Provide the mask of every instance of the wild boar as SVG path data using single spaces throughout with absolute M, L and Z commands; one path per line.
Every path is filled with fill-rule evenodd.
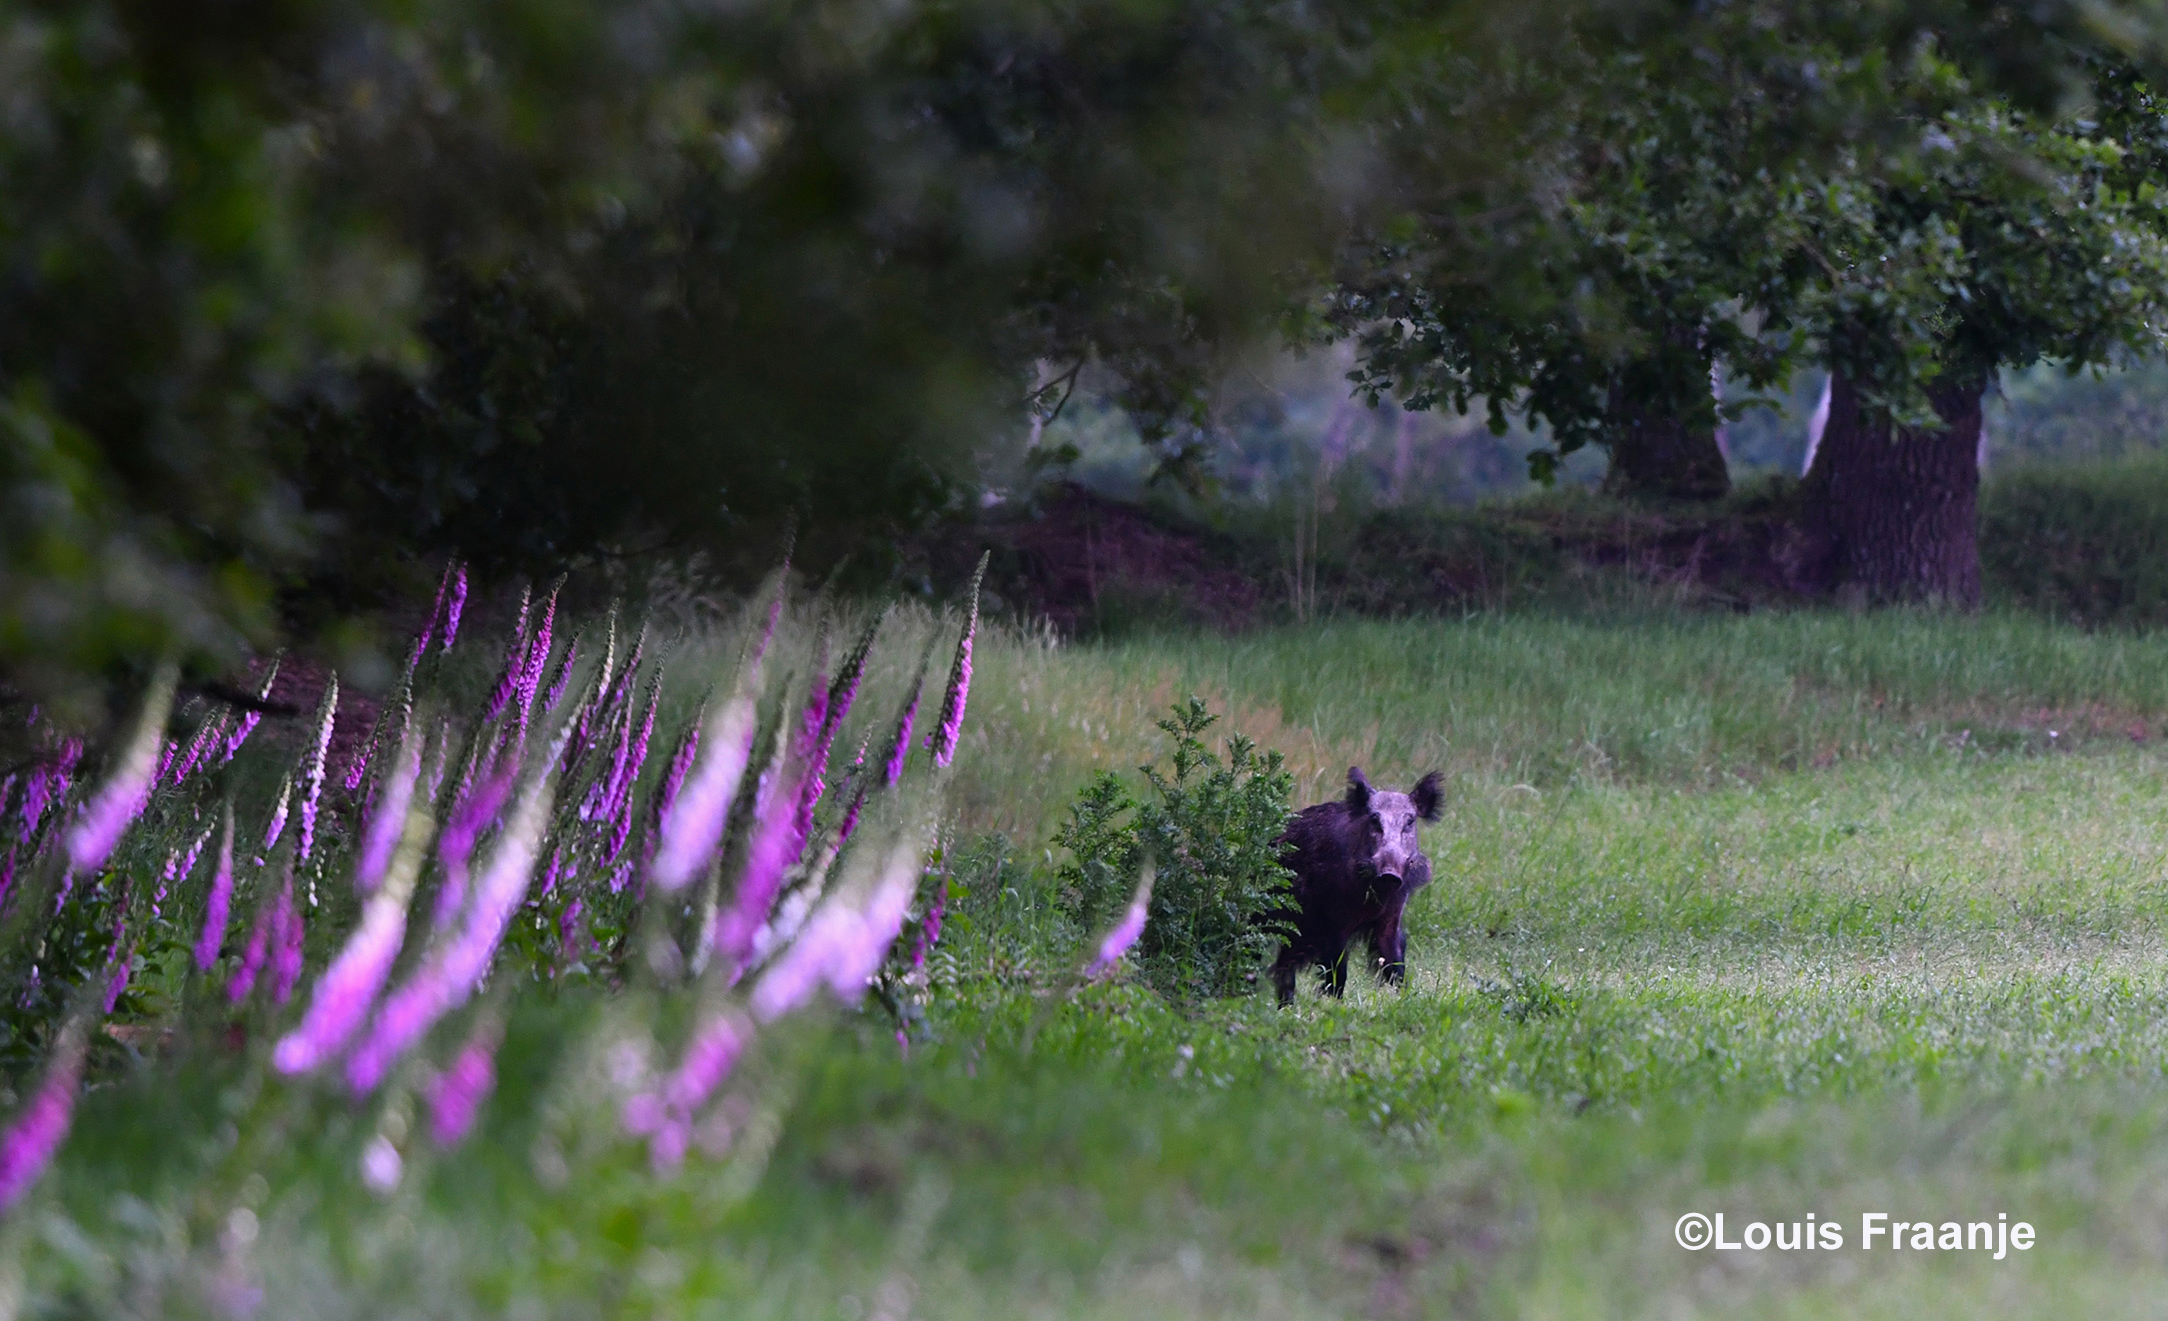
M 1350 767 L 1345 797 L 1306 808 L 1295 816 L 1281 836 L 1283 862 L 1294 874 L 1291 888 L 1296 907 L 1285 913 L 1297 932 L 1280 950 L 1271 972 L 1280 1005 L 1292 1002 L 1298 970 L 1310 966 L 1322 967 L 1326 992 L 1338 996 L 1345 991 L 1348 947 L 1360 936 L 1372 954 L 1374 971 L 1389 985 L 1404 978 L 1406 941 L 1402 915 L 1408 897 L 1431 881 L 1431 861 L 1419 850 L 1418 823 L 1437 820 L 1442 800 L 1441 778 L 1436 771 L 1423 776 L 1409 792 L 1373 789 L 1359 767 Z

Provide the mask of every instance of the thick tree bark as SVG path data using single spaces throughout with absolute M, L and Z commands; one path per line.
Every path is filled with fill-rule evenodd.
M 1631 364 L 1611 386 L 1607 409 L 1611 419 L 1606 492 L 1629 498 L 1697 501 L 1719 499 L 1730 491 L 1727 463 L 1717 438 L 1717 417 L 1709 363 L 1696 346 L 1692 330 L 1676 331 L 1654 356 Z
M 1804 485 L 1809 522 L 1828 538 L 1834 586 L 1874 602 L 1929 602 L 1976 608 L 1981 596 L 1977 509 L 1983 380 L 1971 376 L 1929 393 L 1943 426 L 1938 429 L 1894 429 L 1888 418 L 1864 407 L 1854 382 L 1841 371 L 1833 373 L 1827 421 Z

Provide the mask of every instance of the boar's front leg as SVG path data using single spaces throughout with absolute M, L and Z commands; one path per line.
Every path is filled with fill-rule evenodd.
M 1404 982 L 1407 938 L 1402 922 L 1402 910 L 1396 906 L 1380 917 L 1370 936 L 1370 947 L 1378 966 L 1378 975 L 1385 984 L 1398 986 Z

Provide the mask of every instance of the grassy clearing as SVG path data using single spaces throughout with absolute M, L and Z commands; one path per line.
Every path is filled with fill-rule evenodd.
M 2168 1276 L 2168 957 L 2163 957 L 2168 638 L 2084 634 L 2015 618 L 1787 615 L 1728 618 L 1639 615 L 1596 621 L 1521 615 L 1057 648 L 1012 635 L 986 641 L 955 789 L 966 895 L 936 965 L 946 990 L 906 1055 L 879 1014 L 846 1015 L 767 1040 L 719 1111 L 729 1152 L 658 1180 L 602 1101 L 617 1060 L 589 1043 L 643 1039 L 646 1002 L 570 991 L 516 1019 L 480 1136 L 380 1199 L 361 1189 L 354 1155 L 385 1114 L 308 1088 L 244 1087 L 246 1054 L 191 1051 L 177 1070 L 155 1053 L 96 1092 L 32 1211 L 0 1229 L 12 1295 L 33 1315 L 221 1315 L 258 1296 L 261 1315 L 750 1316 L 1836 1316 L 2149 1314 Z M 1452 775 L 1447 818 L 1427 833 L 1438 881 L 1411 909 L 1413 975 L 1404 994 L 1360 984 L 1347 1001 L 1227 1002 L 1185 1014 L 1120 983 L 1054 1002 L 1030 991 L 1066 953 L 1047 914 L 1045 839 L 1066 798 L 1098 767 L 1130 767 L 1163 751 L 1150 719 L 1192 689 L 1233 710 L 1233 726 L 1289 753 L 1303 802 L 1331 792 L 1351 760 L 1394 784 L 1439 764 Z M 2028 1219 L 2041 1245 L 2010 1258 L 1855 1250 L 1860 1213 L 1916 1220 Z M 1686 1210 L 1750 1219 L 1840 1218 L 1849 1248 L 1830 1253 L 1686 1253 L 1670 1237 Z M 871 676 L 873 711 L 902 693 L 909 661 Z M 684 642 L 679 683 L 701 668 Z
M 1655 782 L 1704 789 L 1852 760 L 1929 760 L 1936 752 L 2023 753 L 2158 736 L 2168 708 L 2168 640 L 2156 635 L 2088 634 L 2023 616 L 1760 614 L 1739 618 L 1641 611 L 1599 619 L 1503 614 L 1458 621 L 1351 622 L 1230 637 L 1200 633 L 1055 649 L 1016 638 L 984 648 L 958 793 L 964 829 L 1039 839 L 1070 789 L 1096 770 L 1130 768 L 1160 753 L 1152 721 L 1187 692 L 1203 693 L 1239 730 L 1287 755 L 1303 802 L 1335 793 L 1350 761 L 1392 781 L 1443 768 L 1460 794 L 1522 784 L 1544 792 L 1566 785 Z

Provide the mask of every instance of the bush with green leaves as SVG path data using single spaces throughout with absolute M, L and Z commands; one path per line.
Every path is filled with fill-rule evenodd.
M 1139 768 L 1155 796 L 1139 800 L 1112 772 L 1100 774 L 1079 795 L 1054 841 L 1073 855 L 1057 874 L 1061 909 L 1088 930 L 1107 926 L 1122 909 L 1148 862 L 1155 870 L 1149 917 L 1135 951 L 1147 982 L 1170 998 L 1185 1000 L 1241 994 L 1253 987 L 1257 968 L 1285 934 L 1291 875 L 1281 863 L 1279 837 L 1291 814 L 1292 779 L 1279 752 L 1263 751 L 1240 733 L 1228 738 L 1224 764 L 1200 737 L 1218 718 L 1194 695 L 1156 725 L 1174 739 L 1171 777 L 1152 764 Z

